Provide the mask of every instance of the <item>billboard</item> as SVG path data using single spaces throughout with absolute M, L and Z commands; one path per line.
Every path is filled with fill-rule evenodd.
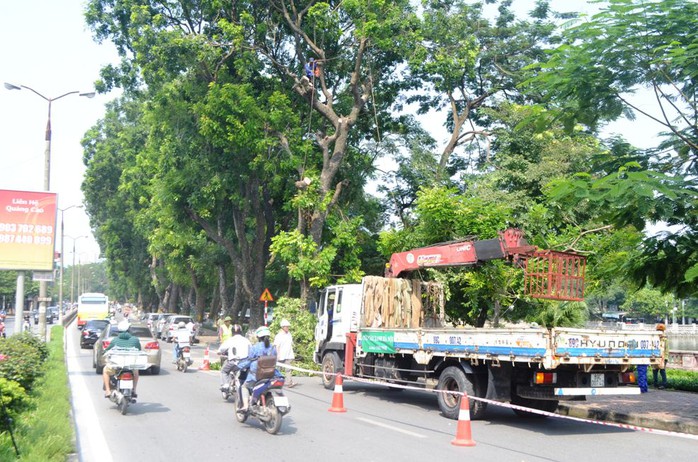
M 57 204 L 57 194 L 48 192 L 37 192 L 6 190 L 0 190 L 0 270 L 40 270 L 51 271 L 53 267 Z

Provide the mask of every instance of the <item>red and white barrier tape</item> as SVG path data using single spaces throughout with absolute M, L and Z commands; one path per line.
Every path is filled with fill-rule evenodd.
M 634 425 L 568 416 L 525 407 L 509 403 L 501 402 L 468 395 L 470 399 L 484 402 L 492 405 L 519 410 L 549 417 L 575 421 L 590 424 L 594 424 L 662 435 L 698 440 L 698 435 L 670 431 L 638 426 Z M 375 380 L 343 375 L 343 380 L 361 383 L 374 384 L 408 390 L 415 390 L 424 392 L 462 394 L 462 393 L 396 384 Z M 305 369 L 279 362 L 278 366 L 283 367 L 308 374 L 322 376 L 323 372 Z

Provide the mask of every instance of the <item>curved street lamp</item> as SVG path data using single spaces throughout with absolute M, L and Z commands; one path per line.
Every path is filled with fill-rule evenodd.
M 48 102 L 48 117 L 45 136 L 46 145 L 45 149 L 44 170 L 44 191 L 50 191 L 50 167 L 51 145 L 51 108 L 53 102 L 71 94 L 77 94 L 84 97 L 91 98 L 95 96 L 95 92 L 88 92 L 84 93 L 77 91 L 71 91 L 56 97 L 51 98 L 47 97 L 30 87 L 23 85 L 16 85 L 5 82 L 4 87 L 8 90 L 19 90 L 26 89 L 34 93 L 43 99 Z M 47 282 L 42 280 L 40 283 L 39 306 L 39 336 L 44 339 L 46 335 L 46 310 Z M 19 279 L 18 281 L 18 292 L 19 290 Z M 17 321 L 21 324 L 21 319 Z

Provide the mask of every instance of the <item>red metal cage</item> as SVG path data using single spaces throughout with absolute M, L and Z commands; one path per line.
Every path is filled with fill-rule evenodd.
M 584 284 L 586 261 L 586 257 L 573 253 L 545 250 L 536 252 L 526 258 L 524 283 L 526 294 L 536 298 L 571 301 L 584 301 Z

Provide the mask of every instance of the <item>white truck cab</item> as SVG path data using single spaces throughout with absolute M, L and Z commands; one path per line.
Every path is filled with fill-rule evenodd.
M 316 362 L 322 362 L 322 358 L 317 355 L 332 345 L 335 349 L 342 350 L 346 340 L 346 334 L 350 332 L 357 332 L 359 324 L 362 295 L 362 284 L 330 285 L 321 291 L 316 313 L 318 319 L 315 329 L 316 346 L 315 350 Z

